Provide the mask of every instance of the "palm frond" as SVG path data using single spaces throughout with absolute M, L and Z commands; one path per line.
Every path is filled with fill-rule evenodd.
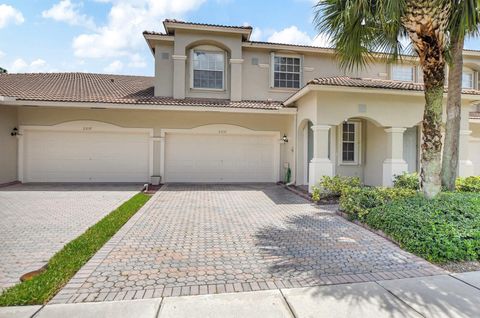
M 399 40 L 399 35 L 405 33 L 400 20 L 404 9 L 404 0 L 320 0 L 315 7 L 314 22 L 318 32 L 327 34 L 332 41 L 338 56 L 340 67 L 347 70 L 351 71 L 366 67 L 372 60 L 373 56 L 377 53 L 388 53 L 390 58 L 396 60 L 406 49 Z

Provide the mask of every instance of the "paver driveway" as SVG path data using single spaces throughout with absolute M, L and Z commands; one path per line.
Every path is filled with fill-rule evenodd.
M 334 207 L 327 209 L 318 207 L 277 185 L 262 185 L 169 185 L 162 188 L 117 234 L 66 286 L 54 299 L 52 303 L 97 301 L 256 290 L 306 286 L 359 281 L 367 281 L 428 275 L 443 272 L 425 261 L 405 252 L 386 240 L 333 214 Z
M 0 188 L 0 290 L 18 283 L 21 275 L 40 268 L 59 250 L 67 243 L 81 234 L 88 228 L 140 190 L 142 186 L 134 185 L 87 185 L 31 184 L 29 185 L 18 185 Z

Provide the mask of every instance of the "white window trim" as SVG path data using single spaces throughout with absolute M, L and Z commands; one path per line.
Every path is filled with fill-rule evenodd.
M 390 80 L 396 81 L 409 82 L 414 83 L 418 82 L 417 79 L 418 74 L 417 68 L 415 65 L 405 64 L 391 64 L 390 67 Z M 411 67 L 412 71 L 412 81 L 394 79 L 394 68 L 397 67 L 403 67 Z
M 270 65 L 270 89 L 274 90 L 295 91 L 303 87 L 303 68 L 304 60 L 303 55 L 293 54 L 283 53 L 279 53 L 271 52 Z M 299 84 L 299 88 L 277 87 L 274 86 L 275 61 L 275 57 L 282 57 L 299 58 L 300 60 Z
M 362 128 L 361 130 L 362 125 L 361 121 L 357 120 L 349 120 L 345 123 L 354 124 L 355 133 L 354 150 L 354 161 L 343 161 L 343 124 L 346 122 L 342 122 L 339 126 L 338 141 L 338 157 L 339 165 L 350 166 L 358 166 L 362 164 L 361 157 L 361 140 Z
M 467 69 L 463 69 L 462 72 L 462 76 L 461 85 L 462 89 L 475 89 L 475 72 L 472 70 Z M 463 82 L 463 75 L 466 74 L 471 75 L 471 79 L 472 85 L 471 87 L 464 87 Z
M 225 51 L 220 50 L 216 50 L 196 49 L 195 48 L 190 50 L 190 87 L 192 90 L 199 91 L 214 91 L 221 92 L 226 91 L 227 87 L 227 55 Z M 194 53 L 195 51 L 199 52 L 214 53 L 220 53 L 224 55 L 224 63 L 223 78 L 222 87 L 221 89 L 215 88 L 208 88 L 194 87 Z

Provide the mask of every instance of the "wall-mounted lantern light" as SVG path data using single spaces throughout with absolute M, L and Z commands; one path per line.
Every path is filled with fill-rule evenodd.
M 19 133 L 19 131 L 17 127 L 14 127 L 11 132 L 11 136 L 17 136 L 21 135 Z
M 288 138 L 285 133 L 282 138 L 282 141 L 286 143 L 288 143 Z

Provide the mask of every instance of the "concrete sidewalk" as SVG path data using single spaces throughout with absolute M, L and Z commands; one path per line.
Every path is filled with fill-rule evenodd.
M 200 318 L 259 317 L 263 318 L 278 317 L 294 318 L 315 317 L 387 317 L 391 318 L 402 317 L 480 317 L 480 272 L 444 275 L 373 282 L 312 287 L 211 295 L 191 296 L 93 303 L 67 304 L 57 304 L 42 306 L 12 307 L 0 308 L 0 318 L 45 318 L 110 317 L 121 318 L 125 317 L 148 318 Z

